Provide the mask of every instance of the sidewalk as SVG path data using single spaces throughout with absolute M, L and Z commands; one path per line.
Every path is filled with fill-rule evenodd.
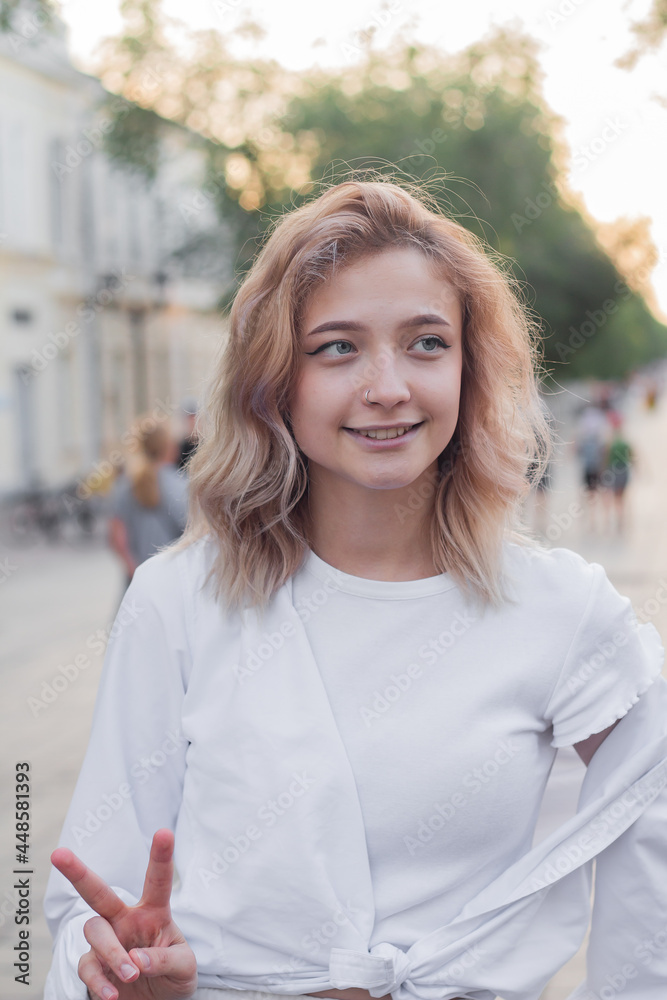
M 99 540 L 87 546 L 40 545 L 24 549 L 0 547 L 0 561 L 6 568 L 2 590 L 2 631 L 4 643 L 0 668 L 3 681 L 0 720 L 3 745 L 0 791 L 0 997 L 4 1000 L 38 1000 L 42 995 L 43 983 L 50 961 L 50 939 L 40 907 L 50 867 L 49 855 L 57 841 L 86 745 L 102 660 L 99 631 L 110 629 L 123 586 L 123 574 L 116 560 Z M 589 535 L 579 493 L 577 468 L 570 454 L 557 465 L 547 524 L 550 544 L 573 548 L 589 559 L 603 564 L 615 586 L 647 614 L 667 641 L 667 601 L 661 600 L 661 581 L 667 581 L 667 533 L 664 514 L 667 503 L 667 465 L 664 461 L 667 432 L 667 408 L 664 399 L 660 409 L 652 413 L 636 410 L 626 428 L 639 454 L 640 467 L 630 488 L 631 518 L 627 535 L 621 539 Z M 15 904 L 11 888 L 14 878 L 13 786 L 14 764 L 23 760 L 30 761 L 33 787 L 30 866 L 33 870 L 31 935 L 32 963 L 31 986 L 14 983 L 12 950 L 17 941 L 13 915 Z M 581 955 L 560 972 L 541 1000 L 563 1000 L 584 975 Z M 567 770 L 578 768 L 578 759 L 562 758 L 563 803 L 568 795 Z M 579 502 L 581 513 L 572 513 Z
M 116 560 L 99 541 L 88 547 L 44 546 L 0 551 L 11 573 L 2 587 L 2 635 L 0 729 L 2 736 L 2 766 L 0 784 L 0 993 L 1 1000 L 36 1000 L 42 996 L 44 980 L 50 963 L 51 941 L 42 912 L 42 901 L 50 868 L 49 856 L 57 842 L 87 741 L 93 704 L 101 670 L 103 645 L 97 631 L 110 629 L 121 593 L 123 578 Z M 19 928 L 14 923 L 15 898 L 13 869 L 21 867 L 35 871 L 32 877 L 30 943 L 32 954 L 30 986 L 15 983 L 14 952 Z M 22 866 L 15 861 L 14 806 L 15 762 L 29 761 L 32 778 L 30 846 L 30 865 Z

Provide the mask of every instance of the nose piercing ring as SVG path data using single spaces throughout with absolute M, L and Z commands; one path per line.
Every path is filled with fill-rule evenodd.
M 370 388 L 369 387 L 366 391 L 365 396 L 365 400 L 367 403 L 371 403 L 373 402 L 368 399 L 368 396 L 370 392 Z

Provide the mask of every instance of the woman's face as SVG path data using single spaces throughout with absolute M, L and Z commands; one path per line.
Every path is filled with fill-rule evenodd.
M 462 311 L 456 291 L 444 278 L 435 276 L 424 254 L 413 248 L 387 250 L 348 266 L 314 292 L 307 303 L 299 330 L 301 354 L 299 377 L 291 399 L 290 413 L 295 440 L 309 460 L 309 478 L 323 486 L 341 486 L 341 481 L 374 490 L 402 488 L 437 471 L 437 458 L 452 438 L 458 420 L 462 363 Z M 360 432 L 387 428 L 410 429 L 400 436 L 371 438 Z M 371 405 L 363 400 L 368 388 Z

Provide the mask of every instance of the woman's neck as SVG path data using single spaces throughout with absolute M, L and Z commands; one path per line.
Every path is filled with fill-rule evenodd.
M 321 559 L 343 572 L 375 580 L 398 581 L 421 579 L 436 575 L 441 571 L 435 567 L 429 537 L 429 529 L 434 497 L 421 495 L 414 487 L 374 491 L 350 488 L 319 488 L 318 483 L 311 480 L 309 486 L 308 513 L 308 532 L 311 548 Z

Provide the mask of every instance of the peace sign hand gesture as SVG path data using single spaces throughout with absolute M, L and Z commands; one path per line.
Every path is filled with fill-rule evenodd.
M 84 934 L 91 948 L 79 961 L 78 976 L 86 984 L 90 996 L 100 1000 L 176 1000 L 191 997 L 197 986 L 197 970 L 195 956 L 171 916 L 170 903 L 173 875 L 174 834 L 166 828 L 154 833 L 141 900 L 136 906 L 127 906 L 106 883 L 67 848 L 58 848 L 51 855 L 52 864 L 69 880 L 80 895 L 99 915 L 91 918 L 84 924 Z

